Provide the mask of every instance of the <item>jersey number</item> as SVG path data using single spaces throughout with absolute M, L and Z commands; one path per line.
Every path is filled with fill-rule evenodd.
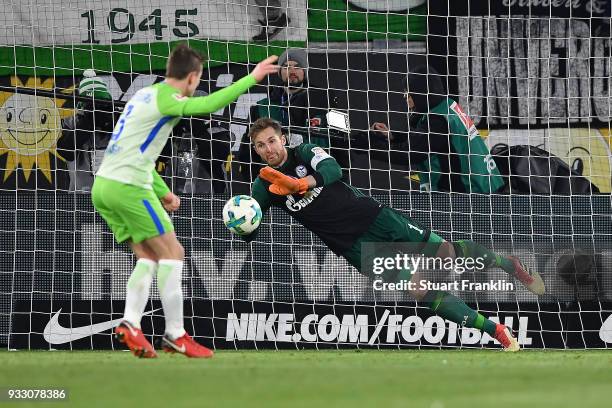
M 484 159 L 484 163 L 486 164 L 488 172 L 491 174 L 496 168 L 496 163 L 493 158 L 491 154 L 487 154 Z
M 120 136 L 124 129 L 125 123 L 125 121 L 132 111 L 134 107 L 134 105 L 127 105 L 126 108 L 125 112 L 121 115 L 121 117 L 118 122 L 116 129 L 113 133 L 111 139 L 112 141 L 116 141 Z

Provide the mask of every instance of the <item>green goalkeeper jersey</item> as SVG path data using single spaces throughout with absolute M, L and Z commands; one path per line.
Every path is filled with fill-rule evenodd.
M 257 82 L 252 75 L 248 75 L 232 85 L 210 95 L 201 97 L 183 97 L 177 89 L 163 82 L 139 90 L 128 102 L 116 125 L 102 162 L 96 175 L 105 178 L 141 187 L 149 190 L 154 189 L 158 196 L 164 195 L 157 190 L 167 189 L 154 170 L 156 161 L 167 141 L 172 129 L 183 116 L 200 115 L 212 113 L 228 105 Z
M 272 206 L 278 207 L 319 237 L 334 253 L 340 255 L 349 250 L 356 240 L 368 230 L 382 209 L 382 205 L 371 197 L 365 195 L 355 188 L 341 181 L 342 171 L 336 160 L 316 144 L 303 144 L 293 148 L 287 148 L 287 160 L 277 170 L 290 177 L 301 178 L 311 175 L 317 180 L 317 186 L 304 194 L 297 193 L 285 196 L 273 194 L 269 190 L 270 183 L 257 176 L 252 187 L 252 197 L 260 204 L 263 214 Z M 243 238 L 249 242 L 255 237 L 256 232 Z

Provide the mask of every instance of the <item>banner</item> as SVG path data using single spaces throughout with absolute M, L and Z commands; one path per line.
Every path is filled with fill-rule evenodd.
M 172 3 L 135 1 L 128 4 L 115 0 L 102 4 L 86 0 L 79 0 L 67 6 L 61 5 L 38 7 L 28 3 L 11 5 L 14 11 L 0 14 L 0 75 L 73 76 L 88 68 L 109 72 L 149 72 L 164 69 L 169 50 L 177 41 L 188 41 L 190 45 L 209 56 L 209 67 L 227 63 L 257 62 L 272 54 L 280 55 L 286 47 L 305 47 L 307 39 L 312 43 L 321 42 L 327 47 L 329 42 L 366 41 L 377 39 L 388 39 L 424 41 L 427 30 L 425 0 L 398 1 L 283 0 L 281 9 L 290 21 L 286 29 L 279 30 L 270 41 L 260 42 L 252 40 L 262 29 L 260 21 L 265 21 L 265 7 L 259 7 L 251 0 L 242 0 L 232 3 L 214 2 L 192 3 L 181 0 Z
M 429 20 L 430 33 L 429 48 L 437 51 L 430 61 L 440 72 L 447 73 L 449 92 L 456 97 L 479 128 L 525 127 L 534 128 L 558 125 L 607 127 L 611 119 L 610 108 L 611 67 L 609 63 L 610 33 L 609 1 L 528 1 L 496 0 L 488 7 L 486 2 L 453 2 L 449 9 L 440 2 L 432 2 Z
M 182 197 L 182 208 L 172 217 L 178 236 L 187 250 L 182 282 L 188 309 L 198 336 L 216 336 L 217 347 L 245 346 L 254 336 L 271 345 L 286 344 L 293 348 L 290 340 L 297 333 L 312 344 L 342 341 L 341 333 L 331 333 L 336 321 L 368 326 L 367 334 L 346 334 L 361 339 L 346 342 L 371 344 L 373 329 L 389 308 L 386 324 L 394 324 L 393 336 L 385 330 L 375 344 L 421 344 L 421 337 L 413 331 L 402 333 L 402 324 L 427 326 L 433 323 L 425 310 L 416 309 L 406 292 L 376 292 L 373 283 L 328 250 L 303 227 L 293 224 L 285 213 L 272 209 L 273 224 L 263 223 L 257 242 L 250 245 L 231 235 L 223 225 L 219 215 L 227 195 Z M 479 239 L 500 251 L 517 255 L 543 276 L 549 293 L 538 298 L 519 285 L 511 291 L 460 292 L 460 297 L 497 317 L 514 316 L 514 324 L 526 324 L 538 332 L 540 322 L 578 322 L 606 318 L 605 302 L 612 299 L 612 245 L 610 237 L 609 197 L 472 197 L 414 193 L 394 196 L 390 203 L 388 194 L 375 196 L 378 200 L 404 212 L 448 239 Z M 4 211 L 0 212 L 1 238 L 0 249 L 10 260 L 0 264 L 0 272 L 7 278 L 0 281 L 0 293 L 11 294 L 0 303 L 0 343 L 11 339 L 11 347 L 51 347 L 42 337 L 48 324 L 77 328 L 99 323 L 106 334 L 92 337 L 83 335 L 72 347 L 111 346 L 108 321 L 119 319 L 126 285 L 134 260 L 127 247 L 115 244 L 111 234 L 92 207 L 89 195 L 58 193 L 0 194 Z M 568 251 L 578 246 L 596 254 L 579 259 L 590 267 L 579 272 L 560 270 L 560 264 L 567 263 Z M 601 302 L 603 310 L 578 316 L 572 305 L 576 302 Z M 500 270 L 491 270 L 473 277 L 477 281 L 508 278 Z M 267 334 L 290 321 L 299 325 L 280 338 Z M 317 337 L 302 327 L 315 324 L 327 326 Z M 247 327 L 261 324 L 275 327 L 261 332 L 249 332 Z M 436 321 L 447 337 L 455 330 L 447 323 Z M 459 345 L 459 337 L 449 337 L 449 345 Z M 453 225 L 453 237 L 442 231 L 449 225 Z M 151 295 L 155 305 L 160 297 L 154 288 Z M 573 326 L 562 326 L 570 333 L 580 329 Z M 547 340 L 539 340 L 532 345 L 539 348 Z M 537 301 L 533 311 L 525 305 Z M 470 212 L 450 211 L 469 207 Z M 520 323 L 522 317 L 529 317 L 529 323 Z M 602 347 L 596 341 L 587 347 Z M 584 322 L 584 329 L 596 330 Z
M 186 326 L 196 340 L 214 349 L 277 349 L 412 348 L 429 349 L 452 348 L 501 348 L 498 342 L 478 330 L 461 327 L 411 303 L 402 304 L 392 303 L 340 305 L 330 303 L 316 304 L 221 300 L 213 301 L 194 299 L 184 304 Z M 75 301 L 49 301 L 15 302 L 8 346 L 13 349 L 124 349 L 112 336 L 112 329 L 118 325 L 122 316 L 123 305 L 121 301 Z M 562 305 L 549 305 L 504 303 L 472 305 L 494 321 L 504 324 L 514 331 L 521 347 L 529 349 L 588 349 L 612 347 L 612 303 L 575 302 Z M 164 321 L 160 301 L 152 301 L 142 320 L 143 332 L 157 340 L 163 335 Z
M 335 299 L 339 302 L 385 300 L 402 300 L 405 293 L 374 293 L 371 282 L 325 248 L 319 240 L 302 227 L 292 223 L 288 215 L 276 209 L 272 210 L 274 224 L 264 223 L 254 244 L 248 245 L 225 229 L 220 214 L 228 195 L 196 195 L 192 197 L 183 196 L 181 208 L 172 216 L 179 240 L 186 241 L 185 288 L 191 295 L 208 299 L 240 299 L 325 302 Z M 583 300 L 596 298 L 598 293 L 612 298 L 612 243 L 608 232 L 612 229 L 608 196 L 581 197 L 475 196 L 412 193 L 394 195 L 392 202 L 386 194 L 374 195 L 379 201 L 399 210 L 448 239 L 475 239 L 503 253 L 514 253 L 540 272 L 551 289 L 550 298 L 542 297 L 541 301 L 572 301 L 575 295 L 572 286 L 557 275 L 557 263 L 567 249 L 582 248 L 595 255 L 594 265 L 580 291 Z M 12 192 L 0 194 L 4 211 L 0 212 L 3 238 L 0 242 L 0 251 L 13 259 L 0 265 L 0 271 L 15 275 L 15 281 L 3 280 L 0 292 L 19 297 L 100 299 L 110 295 L 122 298 L 128 276 L 132 269 L 132 258 L 127 246 L 114 244 L 112 235 L 94 210 L 88 194 Z M 519 286 L 514 293 L 478 293 L 480 301 L 536 300 L 534 296 Z M 505 275 L 500 271 L 493 270 L 478 279 L 502 279 Z M 301 243 L 290 251 L 288 247 L 293 242 Z M 452 222 L 454 237 L 447 232 Z M 469 213 L 451 209 L 470 208 Z M 278 244 L 272 252 L 271 242 Z M 497 209 L 507 209 L 504 215 Z
M 78 71 L 89 68 L 106 71 L 133 72 L 147 72 L 164 69 L 167 56 L 173 43 L 188 40 L 190 45 L 208 55 L 212 66 L 229 62 L 257 62 L 270 54 L 279 53 L 288 46 L 304 46 L 307 35 L 307 0 L 287 0 L 285 11 L 290 19 L 289 28 L 281 30 L 271 43 L 257 43 L 252 40 L 262 29 L 259 19 L 265 21 L 265 10 L 246 0 L 235 2 L 201 2 L 196 4 L 182 0 L 173 1 L 171 5 L 158 1 L 133 1 L 128 4 L 115 0 L 102 4 L 88 0 L 79 0 L 66 5 L 60 4 L 38 7 L 31 3 L 12 4 L 13 12 L 0 13 L 0 75 L 21 74 L 48 76 L 74 75 Z
M 183 0 L 175 0 L 171 2 L 138 0 L 129 2 L 114 0 L 107 1 L 102 4 L 88 0 L 77 0 L 67 4 L 59 3 L 52 7 L 47 6 L 37 7 L 30 3 L 18 4 L 13 5 L 14 13 L 0 13 L 0 44 L 9 46 L 27 44 L 39 46 L 54 46 L 66 44 L 97 44 L 104 45 L 128 43 L 133 44 L 158 41 L 165 42 L 190 38 L 197 39 L 235 41 L 248 41 L 261 30 L 258 19 L 262 19 L 264 15 L 254 3 L 250 4 L 248 0 L 240 0 L 236 2 L 222 2 L 212 1 L 195 3 Z M 285 30 L 279 39 L 301 41 L 306 40 L 306 0 L 286 0 L 291 30 Z
M 310 42 L 330 42 L 365 41 L 379 39 L 384 40 L 425 41 L 427 30 L 427 7 L 426 0 L 308 0 L 308 38 Z
M 441 5 L 431 5 L 437 8 L 441 7 L 447 11 L 443 14 L 436 14 L 440 16 L 478 16 L 491 15 L 518 16 L 522 15 L 527 16 L 553 17 L 570 18 L 610 18 L 610 4 L 609 0 L 490 0 L 486 2 L 474 2 L 466 0 L 457 0 Z

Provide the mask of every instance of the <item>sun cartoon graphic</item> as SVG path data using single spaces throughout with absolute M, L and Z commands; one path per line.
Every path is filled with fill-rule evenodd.
M 0 157 L 7 154 L 4 176 L 4 182 L 20 165 L 23 170 L 25 180 L 28 181 L 32 171 L 36 168 L 42 172 L 48 180 L 52 183 L 51 166 L 52 155 L 65 162 L 66 161 L 56 150 L 57 141 L 62 136 L 61 119 L 72 114 L 73 110 L 61 108 L 66 103 L 65 99 L 53 98 L 5 92 L 0 92 Z M 54 79 L 50 78 L 43 81 L 39 78 L 29 77 L 25 84 L 17 77 L 11 77 L 11 86 L 51 90 L 54 86 Z M 72 92 L 72 88 L 63 92 Z

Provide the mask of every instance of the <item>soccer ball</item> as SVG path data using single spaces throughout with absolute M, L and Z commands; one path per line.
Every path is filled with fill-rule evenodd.
M 232 232 L 239 235 L 247 235 L 254 231 L 259 225 L 261 221 L 262 215 L 261 209 L 257 201 L 253 198 L 247 195 L 237 195 L 228 200 L 223 209 L 223 221 L 227 228 Z

